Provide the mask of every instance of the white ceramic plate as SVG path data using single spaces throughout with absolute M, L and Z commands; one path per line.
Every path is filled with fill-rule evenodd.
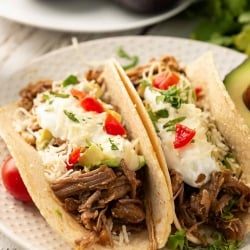
M 0 16 L 25 24 L 49 29 L 74 32 L 107 32 L 120 31 L 137 28 L 153 24 L 173 16 L 180 12 L 189 6 L 195 0 L 180 0 L 172 7 L 156 14 L 139 14 L 131 12 L 120 6 L 112 0 L 42 0 L 9 0 L 7 1 L 1 1 L 0 8 Z
M 121 37 L 104 39 L 87 42 L 80 44 L 78 50 L 72 46 L 46 55 L 38 59 L 15 74 L 5 83 L 1 82 L 0 93 L 0 105 L 4 105 L 17 99 L 20 88 L 29 82 L 44 79 L 63 79 L 71 73 L 83 73 L 87 68 L 86 63 L 101 61 L 110 57 L 117 57 L 117 49 L 121 46 L 131 54 L 138 55 L 140 59 L 140 63 L 146 62 L 150 58 L 160 56 L 164 54 L 169 54 L 173 55 L 184 65 L 209 50 L 213 51 L 218 69 L 222 77 L 234 67 L 245 59 L 245 55 L 228 49 L 204 43 L 184 39 L 167 37 L 134 36 L 132 37 Z M 53 233 L 34 206 L 25 204 L 14 199 L 6 192 L 0 179 L 0 230 L 12 239 L 22 246 L 28 249 L 45 250 L 57 250 L 61 249 L 68 250 L 63 241 L 58 238 L 57 234 Z M 4 144 L 0 139 L 0 166 L 8 154 Z M 127 62 L 119 60 L 123 65 Z

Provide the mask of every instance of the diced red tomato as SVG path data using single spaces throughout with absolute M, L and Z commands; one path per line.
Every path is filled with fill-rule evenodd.
M 114 116 L 109 113 L 108 113 L 104 124 L 104 128 L 107 133 L 111 135 L 120 135 L 122 136 L 126 134 L 126 130 L 125 129 L 122 125 Z
M 85 98 L 81 100 L 80 104 L 84 109 L 86 111 L 93 111 L 99 113 L 105 112 L 104 111 L 104 109 L 101 103 L 96 99 L 90 96 L 86 96 Z
M 166 90 L 171 86 L 176 85 L 179 81 L 179 76 L 175 73 L 171 72 L 173 73 L 162 72 L 154 77 L 153 81 L 153 85 L 154 87 L 162 90 Z
M 70 154 L 68 160 L 67 169 L 70 170 L 74 164 L 75 164 L 79 161 L 80 155 L 81 150 L 79 146 L 78 148 L 75 148 Z
M 77 90 L 79 89 L 72 88 L 71 91 L 72 96 L 73 96 L 80 100 L 84 99 L 87 95 L 87 93 L 83 91 Z
M 177 123 L 176 126 L 175 135 L 175 139 L 173 143 L 174 144 L 174 148 L 180 148 L 186 145 L 191 142 L 193 138 L 195 135 L 195 130 L 189 128 L 179 123 Z
M 1 172 L 3 183 L 8 192 L 17 199 L 23 201 L 27 202 L 31 202 L 32 200 L 23 181 L 12 157 L 9 157 L 4 163 L 2 167 Z
M 201 96 L 203 89 L 200 87 L 196 87 L 195 90 L 195 94 L 197 98 L 201 97 Z

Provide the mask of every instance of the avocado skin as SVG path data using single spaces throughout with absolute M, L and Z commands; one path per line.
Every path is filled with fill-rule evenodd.
M 177 0 L 115 0 L 117 3 L 126 8 L 134 12 L 147 14 L 154 13 L 159 11 L 163 11 L 165 9 L 169 7 L 175 3 L 179 1 Z
M 250 127 L 250 110 L 249 110 L 244 102 L 243 97 L 250 85 L 250 58 L 247 58 L 247 59 L 234 69 L 228 74 L 226 76 L 224 80 L 224 83 L 227 90 L 231 98 L 234 102 L 237 109 L 241 115 L 244 119 L 247 125 Z

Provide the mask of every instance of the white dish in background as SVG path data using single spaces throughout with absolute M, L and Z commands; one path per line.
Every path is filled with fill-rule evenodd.
M 73 32 L 88 32 L 88 33 L 121 31 L 142 27 L 156 23 L 169 18 L 179 13 L 188 7 L 195 0 L 180 0 L 172 7 L 156 14 L 140 14 L 134 13 L 120 6 L 112 0 L 93 0 L 89 1 L 77 0 L 9 0 L 7 1 L 2 1 L 0 7 L 0 16 L 18 22 L 29 25 L 48 29 Z
M 222 77 L 233 68 L 243 61 L 246 57 L 245 55 L 228 49 L 205 43 L 185 39 L 166 37 L 139 36 L 132 36 L 130 37 L 121 37 L 96 40 L 79 44 L 78 49 L 72 46 L 53 52 L 38 59 L 15 74 L 6 82 L 1 82 L 0 93 L 0 104 L 1 106 L 18 99 L 18 93 L 20 89 L 29 82 L 44 79 L 63 79 L 71 73 L 82 73 L 88 68 L 85 63 L 101 61 L 111 57 L 117 57 L 117 50 L 121 45 L 129 54 L 138 55 L 141 63 L 145 62 L 152 57 L 157 57 L 165 54 L 169 54 L 174 56 L 184 65 L 201 55 L 208 50 L 213 51 L 218 69 Z M 26 249 L 47 250 L 66 250 L 70 249 L 48 226 L 35 207 L 30 204 L 25 204 L 14 199 L 5 191 L 0 178 L 0 230 L 18 244 Z M 8 154 L 8 152 L 2 140 L 0 138 L 0 167 Z M 250 238 L 247 238 L 248 245 L 242 248 L 246 250 L 250 248 Z M 126 62 L 120 60 L 123 65 Z

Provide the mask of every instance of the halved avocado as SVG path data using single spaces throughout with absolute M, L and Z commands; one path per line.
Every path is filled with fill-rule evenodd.
M 228 92 L 235 104 L 237 109 L 246 122 L 249 127 L 250 127 L 250 58 L 247 58 L 247 59 L 234 69 L 225 77 L 224 82 L 226 88 Z

